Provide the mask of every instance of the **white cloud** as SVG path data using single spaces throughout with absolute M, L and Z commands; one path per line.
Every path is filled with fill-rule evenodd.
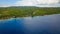
M 60 1 L 58 0 L 37 0 L 38 3 L 36 4 L 56 4 Z
M 16 5 L 19 6 L 34 6 L 39 4 L 39 5 L 43 4 L 47 5 L 45 4 L 49 5 L 47 4 L 58 4 L 59 2 L 59 0 L 24 0 L 20 1 L 18 1 L 14 4 Z
M 0 5 L 0 7 L 8 7 L 12 5 L 10 5 Z
M 55 5 L 57 4 L 53 5 L 38 5 L 35 7 L 60 7 L 60 4 Z
M 20 6 L 33 6 L 34 5 L 32 1 L 33 0 L 23 0 L 21 1 L 17 1 L 15 4 L 15 5 Z
M 20 1 L 16 1 L 14 4 L 10 5 L 0 5 L 0 7 L 4 7 L 15 6 L 35 6 L 46 7 L 53 7 L 57 6 L 55 7 L 60 6 L 58 3 L 60 2 L 59 0 L 22 0 Z

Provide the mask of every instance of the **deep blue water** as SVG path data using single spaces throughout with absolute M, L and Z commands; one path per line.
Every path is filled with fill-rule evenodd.
M 60 15 L 51 15 L 47 16 L 42 16 L 32 17 L 34 18 L 30 17 L 20 18 L 13 18 L 5 20 L 0 20 L 0 34 L 60 34 Z

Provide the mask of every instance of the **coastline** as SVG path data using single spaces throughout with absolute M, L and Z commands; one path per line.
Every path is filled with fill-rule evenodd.
M 35 16 L 31 17 L 33 16 L 29 16 L 27 17 L 11 17 L 5 18 L 1 18 L 0 21 L 3 20 L 7 20 L 19 18 L 25 18 L 32 17 L 30 18 L 37 17 L 39 16 Z M 49 15 L 45 15 L 41 16 L 40 14 L 40 17 L 48 16 L 59 15 L 60 15 L 60 14 L 51 14 Z

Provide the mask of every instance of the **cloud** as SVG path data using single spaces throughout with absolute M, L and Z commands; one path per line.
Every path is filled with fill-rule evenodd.
M 48 5 L 54 4 L 58 4 L 59 2 L 59 0 L 24 0 L 20 1 L 17 1 L 15 4 L 15 5 L 20 6 L 31 6 L 40 5 L 44 4 L 42 5 L 46 5 L 50 4 Z
M 37 4 L 57 4 L 59 1 L 60 0 L 37 0 Z
M 17 1 L 13 4 L 9 5 L 0 5 L 0 7 L 4 7 L 15 6 L 34 6 L 45 7 L 55 7 L 59 6 L 60 7 L 59 1 L 60 2 L 59 0 L 23 0 L 19 1 L 21 0 Z
M 0 7 L 8 7 L 12 5 L 10 5 L 0 5 Z
M 33 6 L 34 5 L 32 1 L 33 0 L 23 0 L 21 1 L 17 1 L 15 4 L 15 5 L 20 6 Z
M 53 5 L 38 5 L 35 7 L 60 7 L 60 4 L 55 4 Z

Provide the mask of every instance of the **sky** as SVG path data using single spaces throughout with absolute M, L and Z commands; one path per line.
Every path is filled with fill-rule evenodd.
M 0 7 L 4 7 L 15 6 L 31 6 L 44 7 L 60 7 L 60 0 L 0 0 Z

